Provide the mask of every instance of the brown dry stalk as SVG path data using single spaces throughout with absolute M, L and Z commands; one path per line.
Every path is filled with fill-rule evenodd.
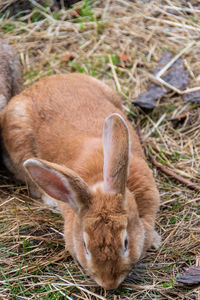
M 137 132 L 141 143 L 143 147 L 145 154 L 151 161 L 153 165 L 159 169 L 164 173 L 168 175 L 182 183 L 186 185 L 190 188 L 197 190 L 200 190 L 200 185 L 197 184 L 192 182 L 189 180 L 177 174 L 168 168 L 164 166 L 158 162 L 156 160 L 153 156 L 149 151 L 146 145 L 145 144 L 144 139 L 140 128 L 138 125 L 137 130 Z

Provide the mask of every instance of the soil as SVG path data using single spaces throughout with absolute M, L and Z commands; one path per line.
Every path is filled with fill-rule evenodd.
M 0 12 L 9 16 L 9 17 L 18 15 L 23 16 L 31 12 L 34 7 L 34 2 L 35 2 L 42 6 L 49 6 L 52 11 L 55 11 L 62 8 L 63 4 L 64 6 L 64 7 L 68 8 L 70 7 L 77 2 L 81 1 L 79 0 L 50 0 L 44 1 L 46 0 L 36 1 L 32 2 L 24 0 L 19 0 L 15 1 L 10 1 L 10 3 L 9 5 L 9 1 L 2 1 L 2 3 L 0 5 Z

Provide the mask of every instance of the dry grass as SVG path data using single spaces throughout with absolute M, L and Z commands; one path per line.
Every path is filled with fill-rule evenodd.
M 139 109 L 131 106 L 131 101 L 144 91 L 155 66 L 165 51 L 171 52 L 175 56 L 180 54 L 190 75 L 190 88 L 200 86 L 200 6 L 195 6 L 195 1 L 189 1 L 186 7 L 179 0 L 147 1 L 109 0 L 101 1 L 92 1 L 92 7 L 86 1 L 75 6 L 81 15 L 75 18 L 70 10 L 62 10 L 52 13 L 45 8 L 37 8 L 27 15 L 3 18 L 0 22 L 0 37 L 6 39 L 19 51 L 25 72 L 25 86 L 29 85 L 40 77 L 56 73 L 77 71 L 85 72 L 102 80 L 116 89 L 124 100 L 124 108 L 135 126 L 139 124 L 151 152 L 159 162 L 170 167 L 173 171 L 199 184 L 200 178 L 200 129 L 200 109 L 196 104 L 184 103 L 180 95 L 172 92 L 160 101 L 153 112 L 146 114 Z M 133 271 L 121 287 L 114 291 L 104 291 L 88 278 L 65 250 L 61 232 L 62 232 L 63 221 L 59 214 L 49 210 L 39 201 L 30 199 L 26 187 L 17 185 L 6 171 L 2 169 L 0 176 L 0 298 L 5 299 L 170 299 L 200 299 L 200 292 L 197 287 L 185 287 L 176 283 L 176 276 L 187 266 L 200 263 L 200 199 L 199 192 L 190 189 L 153 168 L 161 197 L 161 206 L 157 221 L 157 228 L 162 236 L 162 246 L 155 252 L 149 252 Z M 127 61 L 123 61 L 118 58 L 124 52 L 128 57 Z M 181 52 L 187 47 L 187 51 Z

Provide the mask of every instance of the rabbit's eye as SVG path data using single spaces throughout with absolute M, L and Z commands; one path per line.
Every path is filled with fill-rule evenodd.
M 87 259 L 90 259 L 91 257 L 91 255 L 87 247 L 86 239 L 87 237 L 85 232 L 83 232 L 83 243 L 85 251 L 85 252 Z
M 129 252 L 128 249 L 128 245 L 129 241 L 128 243 L 128 237 L 126 231 L 125 234 L 123 241 L 122 254 L 124 257 L 127 257 Z
M 124 251 L 126 252 L 128 248 L 128 238 L 126 237 L 124 241 Z
M 83 241 L 84 246 L 86 253 L 87 256 L 89 256 L 89 252 L 86 245 L 85 241 Z
M 83 242 L 85 250 L 87 251 L 87 249 L 85 241 Z

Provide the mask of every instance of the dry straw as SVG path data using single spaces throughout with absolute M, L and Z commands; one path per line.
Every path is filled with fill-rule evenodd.
M 200 10 L 199 1 L 157 0 L 146 1 L 110 0 L 101 1 L 97 0 L 90 7 L 89 2 L 78 2 L 73 10 L 50 11 L 49 9 L 35 5 L 35 9 L 13 16 L 5 12 L 1 15 L 0 26 L 0 37 L 5 39 L 18 50 L 25 72 L 24 78 L 26 86 L 43 76 L 64 72 L 81 71 L 92 75 L 102 80 L 117 90 L 122 96 L 125 108 L 134 126 L 139 124 L 149 150 L 156 160 L 176 173 L 199 185 L 200 177 L 200 118 L 198 105 L 183 102 L 180 92 L 172 88 L 170 93 L 159 101 L 154 111 L 148 114 L 132 106 L 130 102 L 146 89 L 155 67 L 164 52 L 171 52 L 173 57 L 182 58 L 190 76 L 190 83 L 187 89 L 199 89 L 200 83 Z M 57 212 L 50 211 L 38 200 L 29 199 L 27 188 L 16 184 L 4 169 L 0 174 L 0 299 L 178 299 L 198 299 L 198 287 L 184 287 L 176 283 L 176 276 L 187 266 L 195 263 L 200 254 L 200 194 L 192 190 L 153 167 L 153 171 L 160 191 L 161 205 L 156 224 L 158 230 L 162 236 L 162 246 L 155 252 L 149 252 L 133 271 L 121 288 L 115 291 L 104 291 L 88 278 L 65 250 L 62 234 L 63 220 Z M 0 3 L 6 5 L 15 2 L 6 0 Z M 161 77 L 157 75 L 157 80 L 162 85 Z

